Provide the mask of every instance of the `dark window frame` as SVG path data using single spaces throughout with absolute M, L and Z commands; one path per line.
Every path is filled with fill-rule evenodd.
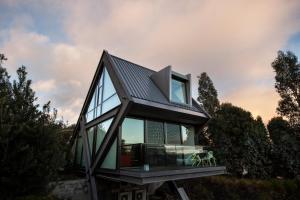
M 171 76 L 170 85 L 171 89 L 170 87 L 170 101 L 177 104 L 188 105 L 189 103 L 188 98 L 189 100 L 188 93 L 188 80 L 186 79 L 184 79 L 180 77 L 173 74 Z M 175 80 L 179 82 L 184 83 L 184 98 L 185 102 L 178 102 L 173 100 L 172 82 L 174 80 Z

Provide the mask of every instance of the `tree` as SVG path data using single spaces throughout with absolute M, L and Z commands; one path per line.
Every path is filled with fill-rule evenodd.
M 289 122 L 285 120 L 281 117 L 273 117 L 269 122 L 267 126 L 270 134 L 270 137 L 273 143 L 272 161 L 273 163 L 273 176 L 281 176 L 289 178 L 293 178 L 298 174 L 300 174 L 300 154 L 299 137 L 295 134 L 293 129 L 289 123 Z
M 216 156 L 218 160 L 226 166 L 227 171 L 236 176 L 241 177 L 245 175 L 255 178 L 255 177 L 266 178 L 269 176 L 270 166 L 270 162 L 267 155 L 269 154 L 270 148 L 266 130 L 260 118 L 254 120 L 251 113 L 240 108 L 227 103 L 221 105 L 219 110 L 215 113 L 215 117 L 211 119 L 208 130 L 213 144 L 212 144 L 216 151 Z
M 300 64 L 298 63 L 298 59 L 293 53 L 289 51 L 285 53 L 281 51 L 279 51 L 276 59 L 272 62 L 272 66 L 276 73 L 275 78 L 275 87 L 281 98 L 278 104 L 277 111 L 280 115 L 287 118 L 292 126 L 298 130 L 297 132 L 300 133 Z
M 220 105 L 218 98 L 217 91 L 214 86 L 212 81 L 208 75 L 205 72 L 198 76 L 198 98 L 197 98 L 199 102 L 201 102 L 205 110 L 212 116 L 214 116 L 215 111 L 216 112 Z
M 0 199 L 12 199 L 17 196 L 41 192 L 45 189 L 49 180 L 54 179 L 58 168 L 64 164 L 61 152 L 62 146 L 59 142 L 59 135 L 62 125 L 55 122 L 55 118 L 50 115 L 50 102 L 44 105 L 40 111 L 39 105 L 35 103 L 37 99 L 34 92 L 31 87 L 31 80 L 27 80 L 27 75 L 26 68 L 23 66 L 17 70 L 17 80 L 11 82 L 6 69 L 0 66 L 0 121 Z

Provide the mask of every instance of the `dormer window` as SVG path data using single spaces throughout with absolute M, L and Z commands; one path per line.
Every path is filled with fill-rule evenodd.
M 171 87 L 171 100 L 174 102 L 178 103 L 187 104 L 187 96 L 186 85 L 186 81 L 174 76 L 172 76 Z

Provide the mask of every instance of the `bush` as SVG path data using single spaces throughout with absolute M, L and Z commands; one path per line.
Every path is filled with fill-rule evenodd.
M 265 180 L 243 179 L 236 178 L 227 176 L 219 176 L 217 177 L 210 177 L 197 179 L 184 183 L 184 186 L 190 198 L 194 200 L 202 199 L 209 200 L 239 200 L 241 199 L 246 200 L 250 200 L 254 199 L 263 200 L 273 199 L 280 200 L 296 200 L 300 199 L 300 180 L 281 180 L 275 179 Z

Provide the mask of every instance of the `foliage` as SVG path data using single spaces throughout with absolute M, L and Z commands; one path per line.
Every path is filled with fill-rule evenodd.
M 285 53 L 281 51 L 279 51 L 276 59 L 272 62 L 272 66 L 276 73 L 275 80 L 275 87 L 281 98 L 278 104 L 277 110 L 280 115 L 286 117 L 294 128 L 297 128 L 299 135 L 300 133 L 300 64 L 298 63 L 298 59 L 293 53 L 289 51 Z
M 269 177 L 271 164 L 270 161 L 270 143 L 268 139 L 266 130 L 262 122 L 261 118 L 253 119 L 251 113 L 240 108 L 227 103 L 221 105 L 219 110 L 215 113 L 215 117 L 209 122 L 209 132 L 213 147 L 216 149 L 217 157 L 220 162 L 225 164 L 227 171 L 236 176 L 241 177 L 245 175 L 255 178 L 256 177 L 265 178 Z
M 207 200 L 233 200 L 231 199 L 240 200 L 250 200 L 254 199 L 263 200 L 269 200 L 273 199 L 280 200 L 296 200 L 300 198 L 300 180 L 282 180 L 272 179 L 266 180 L 244 179 L 239 179 L 234 177 L 222 176 L 217 176 L 215 177 L 208 177 L 199 179 L 195 179 L 191 181 L 185 183 L 185 188 L 187 192 L 189 197 L 194 200 L 202 199 Z
M 17 70 L 17 80 L 11 81 L 6 69 L 0 66 L 0 148 L 0 199 L 12 199 L 18 196 L 29 194 L 42 192 L 49 181 L 54 179 L 58 168 L 64 165 L 63 153 L 65 144 L 62 144 L 59 133 L 63 126 L 62 122 L 57 124 L 54 117 L 50 115 L 50 102 L 44 105 L 40 111 L 39 105 L 35 103 L 37 99 L 34 92 L 31 87 L 31 80 L 27 80 L 27 73 L 25 67 L 23 66 Z
M 17 198 L 17 200 L 59 200 L 59 199 L 55 197 L 50 195 L 49 197 L 49 195 L 45 196 L 35 195 L 30 195 L 26 196 Z
M 212 81 L 208 75 L 205 72 L 198 76 L 198 96 L 197 100 L 201 103 L 204 109 L 209 115 L 213 117 L 214 116 L 216 111 L 219 109 L 220 105 L 218 98 L 217 91 L 214 86 Z M 207 145 L 210 143 L 209 139 L 209 135 L 208 128 L 206 125 L 201 132 L 201 133 L 197 135 L 197 139 L 201 145 Z
M 214 86 L 212 81 L 208 75 L 204 72 L 199 76 L 198 77 L 198 101 L 202 103 L 205 110 L 212 116 L 213 116 L 215 112 L 216 112 L 220 105 L 218 98 L 217 91 Z
M 294 129 L 290 126 L 289 122 L 285 120 L 281 117 L 275 117 L 270 120 L 267 126 L 273 143 L 273 151 L 272 155 L 273 165 L 273 172 L 274 176 L 280 176 L 292 178 L 299 174 L 300 174 L 300 144 L 299 137 L 294 133 Z

